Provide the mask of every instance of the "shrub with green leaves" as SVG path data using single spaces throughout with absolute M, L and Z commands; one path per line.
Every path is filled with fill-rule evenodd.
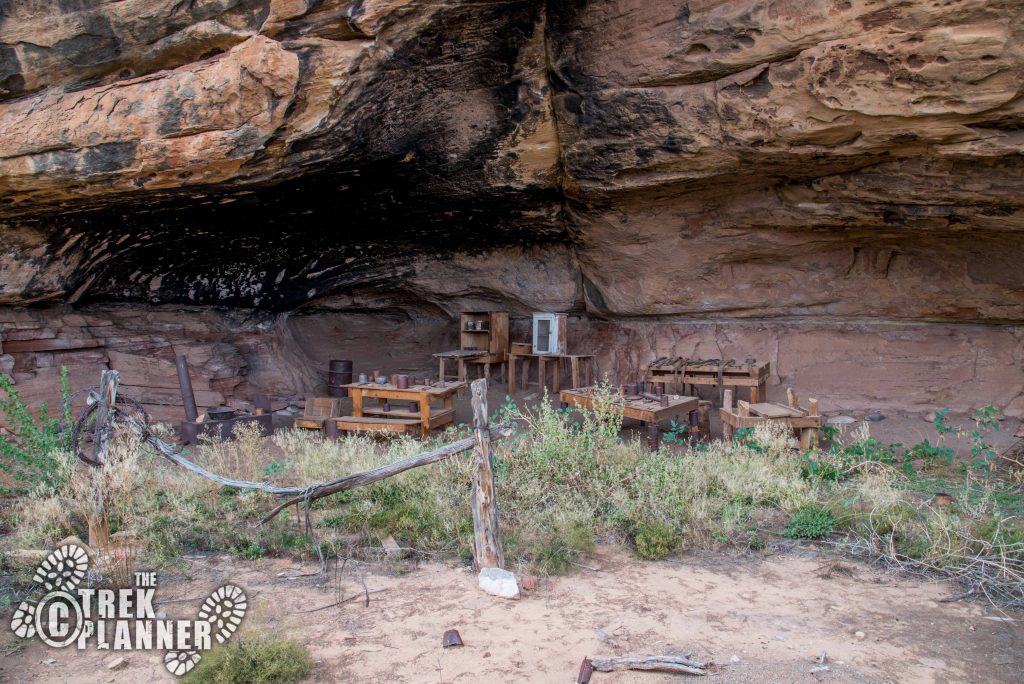
M 633 541 L 637 554 L 642 558 L 650 560 L 658 560 L 666 557 L 679 547 L 681 540 L 680 535 L 668 525 L 655 521 L 643 521 L 635 524 L 633 531 Z
M 268 635 L 249 636 L 240 634 L 236 639 L 206 652 L 194 670 L 184 677 L 183 681 L 189 684 L 293 684 L 303 679 L 312 669 L 313 661 L 306 647 L 299 642 Z
M 51 416 L 46 402 L 41 403 L 37 417 L 33 415 L 28 406 L 22 399 L 11 377 L 4 373 L 0 373 L 0 412 L 13 437 L 0 436 L 0 469 L 21 485 L 15 488 L 15 493 L 22 493 L 30 489 L 39 487 L 51 491 L 60 486 L 67 469 L 62 467 L 58 453 L 61 447 L 59 429 L 60 419 L 55 416 Z M 66 411 L 71 411 L 66 401 L 70 394 L 67 367 L 60 369 L 59 393 Z M 67 424 L 70 416 L 63 416 Z
M 785 535 L 792 538 L 805 539 L 822 539 L 827 537 L 835 531 L 837 521 L 833 515 L 827 508 L 815 503 L 809 503 L 798 509 L 790 518 L 784 530 Z

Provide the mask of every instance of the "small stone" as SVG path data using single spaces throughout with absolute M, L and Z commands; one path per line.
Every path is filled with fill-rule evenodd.
M 876 412 L 874 413 L 870 413 L 865 416 L 865 420 L 872 422 L 879 422 L 884 420 L 887 418 L 883 414 Z
M 50 658 L 43 661 L 43 663 L 47 665 L 52 665 L 57 663 L 56 659 L 52 658 Z
M 924 421 L 930 423 L 934 423 L 936 419 L 936 413 L 933 411 L 928 413 L 923 417 Z
M 521 588 L 526 591 L 532 591 L 536 590 L 540 579 L 536 576 L 528 575 L 521 578 Z
M 512 599 L 518 599 L 520 595 L 519 587 L 515 577 L 511 572 L 498 568 L 485 568 L 480 571 L 478 580 L 480 589 L 492 595 L 503 598 Z
M 775 640 L 780 641 L 786 641 L 786 640 L 785 636 L 781 635 L 775 635 L 774 638 Z
M 123 657 L 119 657 L 112 660 L 107 664 L 107 668 L 112 671 L 121 669 L 127 665 L 127 660 Z
M 730 658 L 730 662 L 734 664 L 740 663 L 741 662 L 740 658 L 736 655 L 732 655 Z
M 855 423 L 856 419 L 852 417 L 844 415 L 839 415 L 829 418 L 826 422 L 827 424 L 832 425 L 845 425 Z
M 830 671 L 830 667 L 826 665 L 816 666 L 811 668 L 809 672 L 813 674 L 816 674 Z
M 854 634 L 855 638 L 859 640 L 862 640 L 866 638 L 866 633 L 862 631 L 856 631 Z

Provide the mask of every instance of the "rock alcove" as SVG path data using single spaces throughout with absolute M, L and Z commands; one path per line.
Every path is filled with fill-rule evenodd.
M 999 405 L 1010 415 L 1024 415 L 1024 269 L 1021 265 L 1024 185 L 1024 8 L 1015 3 L 851 0 L 774 1 L 423 2 L 412 0 L 59 1 L 55 3 L 11 2 L 0 7 L 0 321 L 4 365 L 32 403 L 53 396 L 58 366 L 67 365 L 77 385 L 93 384 L 101 367 L 118 368 L 128 389 L 164 418 L 181 418 L 172 361 L 175 351 L 189 355 L 201 405 L 247 398 L 258 391 L 285 398 L 322 392 L 330 357 L 392 370 L 432 367 L 430 352 L 453 347 L 459 310 L 504 308 L 521 321 L 536 309 L 569 312 L 571 347 L 598 354 L 601 369 L 616 378 L 631 377 L 657 355 L 770 359 L 773 379 L 819 395 L 827 409 Z

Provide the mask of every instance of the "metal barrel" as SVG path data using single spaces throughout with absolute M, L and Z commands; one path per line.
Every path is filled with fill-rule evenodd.
M 332 360 L 329 362 L 328 385 L 328 396 L 333 397 L 348 397 L 348 390 L 342 386 L 352 382 L 353 378 L 353 362 L 350 360 Z

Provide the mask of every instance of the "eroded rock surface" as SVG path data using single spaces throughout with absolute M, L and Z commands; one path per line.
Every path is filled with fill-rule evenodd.
M 906 374 L 897 383 L 903 393 L 947 392 L 916 366 L 900 365 L 914 345 L 890 342 L 904 328 L 971 369 L 961 404 L 1017 401 L 1024 390 L 1020 326 L 1024 318 L 1024 154 L 1024 5 L 1006 0 L 638 0 L 463 2 L 408 0 L 9 1 L 0 8 L 0 303 L 12 306 L 213 305 L 256 310 L 223 329 L 214 326 L 196 339 L 232 339 L 235 387 L 211 386 L 211 400 L 244 394 L 252 374 L 237 358 L 272 359 L 235 338 L 265 334 L 286 358 L 294 329 L 276 315 L 297 308 L 329 318 L 375 311 L 407 320 L 442 322 L 464 307 L 565 310 L 581 315 L 582 342 L 600 348 L 609 368 L 681 345 L 697 327 L 720 324 L 743 338 L 745 348 L 777 350 L 777 362 L 801 358 L 808 383 L 816 379 L 805 342 L 836 343 L 794 332 L 802 324 L 854 342 L 846 357 Z M 126 324 L 167 357 L 158 311 Z M 292 393 L 313 376 L 297 370 L 289 379 L 263 377 Z M 135 363 L 89 347 L 89 363 Z M 442 325 L 424 339 L 444 340 Z

